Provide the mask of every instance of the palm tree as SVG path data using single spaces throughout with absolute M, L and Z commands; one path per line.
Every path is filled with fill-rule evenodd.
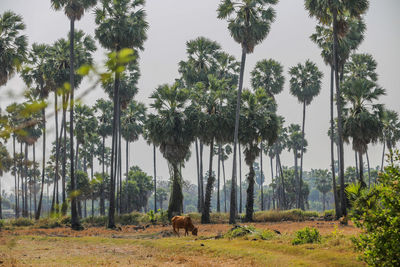
M 275 10 L 269 5 L 273 5 L 277 4 L 278 0 L 241 0 L 233 3 L 231 0 L 223 0 L 220 4 L 217 11 L 219 19 L 228 19 L 229 23 L 228 28 L 234 40 L 242 46 L 242 52 L 238 91 L 236 105 L 234 140 L 233 159 L 232 181 L 231 198 L 230 218 L 229 222 L 233 224 L 235 223 L 236 209 L 236 168 L 237 149 L 239 125 L 240 103 L 242 91 L 246 55 L 253 52 L 255 46 L 263 41 L 267 36 L 270 30 L 271 24 L 275 19 Z
M 186 88 L 195 90 L 195 85 L 200 82 L 206 87 L 209 85 L 208 75 L 213 74 L 215 75 L 218 67 L 218 63 L 227 64 L 228 59 L 223 62 L 221 46 L 216 42 L 204 37 L 199 37 L 186 43 L 186 50 L 188 57 L 187 61 L 180 61 L 178 70 L 181 75 L 181 79 L 186 87 Z M 198 174 L 198 193 L 199 211 L 204 211 L 203 164 L 203 143 L 200 139 L 200 150 Z M 199 95 L 194 92 L 192 101 L 197 104 L 200 109 L 201 105 L 195 97 Z M 196 151 L 196 156 L 198 155 Z M 196 143 L 197 145 L 197 138 Z
M 316 181 L 316 187 L 318 191 L 322 193 L 322 199 L 323 207 L 323 211 L 325 211 L 326 203 L 326 194 L 332 189 L 332 185 L 330 181 L 330 178 L 331 176 L 328 170 L 316 169 L 318 170 L 312 170 L 311 172 L 313 177 L 315 177 Z
M 272 59 L 265 59 L 257 62 L 255 67 L 251 73 L 251 82 L 253 90 L 257 90 L 259 88 L 263 88 L 268 95 L 273 98 L 275 94 L 282 92 L 285 79 L 283 75 L 283 69 L 282 65 L 278 62 Z M 263 142 L 260 142 L 260 160 L 261 176 L 263 175 L 262 156 L 263 150 Z M 261 209 L 263 210 L 263 206 L 264 202 L 263 198 L 264 196 L 263 191 L 263 187 L 261 184 Z
M 99 113 L 97 118 L 99 123 L 98 132 L 102 139 L 102 146 L 99 152 L 99 159 L 102 166 L 102 177 L 105 177 L 105 149 L 106 151 L 105 143 L 105 139 L 112 134 L 112 117 L 113 105 L 111 101 L 102 99 L 97 99 L 95 106 L 95 111 Z M 103 188 L 104 183 L 100 183 L 100 215 L 105 215 L 105 205 L 104 186 Z
M 382 122 L 383 126 L 381 140 L 383 144 L 382 160 L 381 167 L 381 172 L 383 171 L 384 161 L 385 149 L 385 145 L 388 148 L 391 162 L 393 162 L 392 151 L 395 146 L 395 145 L 400 139 L 400 123 L 398 113 L 392 110 L 389 110 L 385 109 L 383 113 Z
M 129 103 L 126 109 L 123 111 L 121 121 L 121 133 L 126 142 L 126 178 L 128 177 L 129 169 L 129 143 L 134 142 L 138 140 L 140 135 L 143 134 L 144 123 L 146 119 L 146 108 L 144 104 L 133 100 L 129 102 Z M 122 196 L 120 196 L 120 202 L 119 206 L 121 210 L 122 204 Z M 120 182 L 121 188 L 122 186 Z
M 307 59 L 304 65 L 299 64 L 289 69 L 289 74 L 291 75 L 290 84 L 290 93 L 297 97 L 298 101 L 303 104 L 303 110 L 302 133 L 302 147 L 304 148 L 305 116 L 306 112 L 306 106 L 311 104 L 312 100 L 319 94 L 321 87 L 321 80 L 323 76 L 322 72 L 320 72 L 316 64 Z M 304 210 L 303 202 L 301 198 L 302 186 L 303 160 L 303 155 L 305 149 L 301 149 L 300 164 L 300 177 L 298 181 L 298 197 L 297 208 L 300 208 Z
M 96 23 L 98 27 L 96 30 L 96 37 L 103 47 L 117 53 L 117 61 L 114 67 L 115 72 L 114 85 L 113 102 L 114 106 L 112 144 L 112 158 L 110 182 L 110 203 L 108 228 L 115 228 L 115 222 L 114 218 L 115 214 L 115 185 L 117 169 L 119 159 L 117 155 L 118 147 L 118 142 L 120 134 L 119 129 L 120 98 L 119 87 L 121 72 L 121 68 L 124 64 L 120 59 L 119 54 L 122 48 L 127 48 L 131 49 L 136 48 L 142 50 L 144 42 L 147 38 L 146 32 L 148 28 L 148 24 L 146 20 L 146 13 L 142 7 L 146 2 L 143 0 L 136 0 L 132 1 L 128 0 L 102 0 L 102 7 L 96 9 Z
M 4 173 L 9 171 L 11 168 L 13 161 L 10 156 L 5 146 L 0 142 L 0 178 L 2 177 Z M 2 198 L 1 193 L 0 194 L 0 219 L 2 219 Z M 0 180 L 0 192 L 1 192 L 2 192 L 1 187 L 1 178 Z M 0 115 L 1 117 L 1 112 Z
M 181 214 L 183 210 L 182 180 L 180 168 L 189 152 L 191 143 L 194 141 L 195 135 L 194 123 L 192 117 L 192 109 L 187 107 L 186 103 L 189 99 L 189 91 L 180 87 L 178 82 L 171 86 L 167 85 L 160 86 L 152 93 L 151 97 L 154 101 L 150 106 L 155 109 L 156 114 L 150 114 L 146 123 L 147 135 L 149 140 L 154 144 L 160 148 L 160 151 L 168 162 L 170 170 L 172 184 L 168 212 L 168 217 L 171 218 L 177 214 Z
M 285 78 L 282 73 L 283 73 L 283 69 L 282 65 L 278 62 L 272 59 L 265 59 L 257 62 L 255 67 L 251 73 L 251 82 L 253 90 L 258 90 L 256 89 L 261 88 L 271 97 L 282 92 L 285 80 Z
M 230 120 L 231 115 L 229 105 L 226 100 L 232 92 L 229 88 L 229 84 L 224 78 L 218 79 L 213 75 L 208 75 L 208 86 L 206 86 L 202 83 L 197 83 L 194 93 L 198 95 L 193 98 L 197 98 L 200 105 L 202 112 L 198 115 L 199 119 L 199 126 L 198 135 L 201 141 L 201 142 L 210 144 L 210 152 L 208 176 L 205 195 L 204 207 L 202 211 L 202 223 L 210 223 L 210 219 L 211 197 L 215 179 L 212 166 L 214 151 L 214 140 L 218 143 L 225 143 L 231 141 L 230 131 L 233 125 Z
M 296 208 L 300 208 L 300 202 L 302 201 L 300 198 L 301 193 L 300 188 L 300 183 L 302 183 L 299 176 L 298 165 L 298 159 L 302 153 L 301 152 L 301 151 L 306 152 L 307 141 L 304 138 L 304 144 L 303 142 L 303 138 L 301 130 L 300 125 L 296 124 L 290 124 L 288 128 L 288 134 L 289 132 L 287 143 L 287 147 L 289 151 L 292 150 L 294 155 L 294 164 L 295 168 L 294 172 L 295 178 L 297 184 L 295 192 L 296 191 L 297 192 L 296 199 Z
M 330 132 L 336 132 L 334 129 L 334 110 L 333 106 L 334 96 L 334 78 L 333 45 L 333 30 L 331 26 L 317 25 L 316 28 L 316 32 L 310 36 L 311 40 L 318 45 L 321 50 L 321 55 L 324 60 L 325 64 L 330 65 L 331 70 L 330 93 Z M 348 22 L 349 28 L 348 33 L 340 38 L 338 41 L 338 64 L 340 68 L 340 72 L 343 73 L 344 64 L 349 58 L 351 51 L 356 50 L 363 40 L 366 27 L 364 21 L 360 18 L 345 18 Z M 331 168 L 333 188 L 336 188 L 336 179 L 334 163 L 335 162 L 334 155 L 334 144 L 339 142 L 336 137 L 335 140 L 333 135 L 330 135 L 331 143 Z M 337 218 L 341 217 L 341 212 L 337 190 L 333 191 L 335 206 L 335 213 Z
M 25 25 L 22 20 L 22 17 L 18 15 L 11 11 L 7 11 L 0 15 L 0 86 L 5 85 L 15 72 L 19 70 L 25 58 L 27 50 L 27 37 L 21 34 L 21 31 L 25 30 Z
M 70 170 L 71 187 L 74 192 L 76 189 L 76 185 L 74 167 L 74 162 L 73 139 L 74 129 L 73 125 L 74 115 L 74 87 L 75 83 L 74 78 L 75 78 L 74 63 L 74 48 L 75 40 L 74 42 L 75 32 L 75 20 L 80 20 L 86 11 L 96 5 L 97 0 L 51 0 L 52 6 L 55 10 L 64 10 L 64 12 L 70 21 L 70 57 L 69 64 L 70 70 L 69 74 L 70 78 L 69 80 L 70 92 L 70 125 L 69 130 L 71 146 L 70 144 L 70 150 L 71 172 Z M 76 206 L 76 202 L 75 198 L 71 198 L 71 225 L 72 229 L 77 230 L 82 229 L 77 214 Z
M 248 185 L 246 203 L 246 212 L 245 221 L 253 221 L 254 197 L 254 178 L 255 174 L 253 166 L 256 158 L 260 152 L 259 143 L 263 140 L 267 141 L 268 145 L 272 145 L 277 139 L 279 123 L 276 113 L 276 104 L 274 100 L 268 96 L 266 92 L 263 89 L 259 88 L 254 94 L 247 90 L 243 91 L 243 99 L 241 117 L 241 122 L 240 135 L 239 139 L 244 148 L 245 161 L 250 170 L 247 176 L 248 181 Z
M 346 205 L 344 175 L 344 160 L 343 137 L 342 107 L 341 98 L 341 94 L 339 80 L 339 37 L 345 35 L 348 28 L 343 16 L 347 15 L 351 18 L 358 18 L 365 13 L 369 6 L 369 0 L 356 0 L 352 1 L 340 0 L 331 1 L 319 0 L 305 0 L 305 6 L 311 17 L 316 17 L 323 25 L 332 25 L 333 31 L 333 54 L 334 77 L 336 88 L 336 93 L 338 120 L 337 124 L 339 141 L 339 165 L 340 169 L 339 173 L 340 187 L 341 211 L 341 215 L 347 215 Z
M 39 93 L 41 102 L 47 98 L 52 85 L 50 77 L 50 67 L 48 63 L 49 55 L 49 46 L 44 44 L 38 44 L 34 43 L 31 50 L 28 55 L 28 66 L 24 69 L 22 73 L 22 77 L 27 85 L 29 87 L 34 86 Z M 45 175 L 46 157 L 46 119 L 45 108 L 43 108 L 41 112 L 42 112 L 42 126 L 43 124 L 42 133 L 43 138 L 42 151 L 42 175 L 41 190 L 39 199 L 38 208 L 35 215 L 35 219 L 38 220 L 40 216 L 42 205 Z

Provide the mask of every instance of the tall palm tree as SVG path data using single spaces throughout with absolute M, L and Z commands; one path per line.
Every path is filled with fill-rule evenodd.
M 302 147 L 304 147 L 305 118 L 306 114 L 306 106 L 311 104 L 312 100 L 318 95 L 321 89 L 321 80 L 323 76 L 322 72 L 318 68 L 315 63 L 314 63 L 309 60 L 307 60 L 304 65 L 299 64 L 289 69 L 289 74 L 291 75 L 290 84 L 290 93 L 296 97 L 297 97 L 298 101 L 303 104 L 303 110 L 302 133 Z M 300 177 L 298 181 L 298 197 L 297 208 L 300 208 L 304 210 L 303 202 L 301 198 L 302 186 L 303 162 L 303 157 L 304 149 L 301 149 L 300 164 Z
M 189 98 L 189 90 L 180 88 L 179 83 L 175 83 L 173 86 L 165 85 L 159 86 L 151 96 L 154 101 L 150 106 L 155 109 L 156 114 L 150 114 L 146 123 L 147 135 L 150 141 L 159 147 L 163 157 L 167 160 L 169 165 L 172 185 L 168 210 L 168 217 L 171 218 L 177 214 L 181 214 L 183 210 L 182 178 L 180 170 L 183 163 L 190 150 L 190 146 L 195 138 L 195 129 L 192 117 L 193 110 L 185 105 Z
M 128 177 L 129 167 L 129 143 L 134 142 L 138 140 L 140 135 L 143 134 L 145 119 L 146 121 L 146 109 L 145 104 L 131 100 L 128 105 L 126 109 L 122 111 L 121 126 L 121 133 L 126 142 L 126 178 Z M 122 201 L 123 197 L 120 195 L 120 202 L 119 206 L 121 210 L 122 205 Z
M 240 72 L 236 105 L 234 140 L 233 159 L 232 181 L 231 198 L 230 218 L 229 222 L 232 224 L 235 223 L 236 210 L 236 168 L 237 149 L 239 125 L 240 102 L 242 91 L 246 55 L 253 52 L 255 46 L 263 41 L 268 35 L 272 23 L 275 19 L 275 12 L 271 5 L 277 4 L 278 0 L 242 0 L 234 2 L 230 0 L 222 0 L 217 10 L 219 19 L 227 19 L 229 23 L 228 28 L 234 40 L 242 46 L 242 52 Z
M 213 75 L 208 75 L 208 87 L 201 83 L 196 84 L 195 92 L 198 96 L 199 101 L 202 112 L 199 116 L 199 127 L 198 136 L 202 142 L 210 144 L 210 151 L 208 176 L 205 195 L 204 206 L 202 213 L 202 223 L 210 223 L 211 196 L 214 185 L 215 178 L 213 174 L 213 170 L 214 140 L 218 143 L 225 143 L 231 140 L 230 129 L 232 125 L 230 118 L 230 110 L 226 100 L 231 92 L 228 82 L 224 78 L 218 79 Z
M 296 208 L 300 208 L 300 203 L 302 200 L 300 199 L 301 191 L 299 193 L 300 187 L 300 183 L 302 183 L 299 176 L 298 165 L 298 159 L 302 153 L 301 152 L 301 151 L 306 152 L 307 140 L 306 142 L 305 138 L 303 143 L 303 136 L 302 134 L 300 125 L 296 124 L 290 124 L 288 128 L 288 134 L 289 132 L 287 143 L 287 147 L 289 151 L 293 150 L 294 158 L 294 163 L 295 169 L 294 171 L 296 183 L 297 183 L 295 192 L 296 191 L 297 192 L 296 197 Z
M 25 25 L 22 20 L 22 16 L 20 16 L 11 11 L 7 11 L 0 15 L 0 86 L 6 84 L 8 80 L 12 77 L 15 72 L 19 70 L 25 58 L 27 51 L 27 37 L 21 34 L 21 31 L 25 30 Z
M 325 64 L 329 65 L 331 70 L 330 93 L 330 133 L 338 132 L 334 130 L 334 86 L 333 37 L 333 30 L 331 26 L 321 25 L 316 25 L 316 32 L 310 36 L 311 40 L 318 45 L 321 50 L 321 55 L 324 60 Z M 338 64 L 340 68 L 340 72 L 343 73 L 344 64 L 349 58 L 351 51 L 356 50 L 363 40 L 366 26 L 362 18 L 347 18 L 349 30 L 346 35 L 341 37 L 338 41 Z M 333 188 L 335 188 L 333 191 L 335 206 L 335 213 L 337 218 L 341 217 L 341 210 L 336 188 L 336 182 L 334 151 L 334 144 L 339 142 L 336 137 L 334 140 L 334 135 L 330 135 L 331 143 L 331 169 Z
M 324 210 L 325 212 L 326 204 L 326 194 L 332 189 L 332 185 L 330 181 L 331 176 L 328 170 L 316 169 L 318 170 L 312 170 L 311 172 L 313 177 L 315 177 L 316 181 L 316 187 L 319 192 L 322 193 L 323 212 Z
M 381 167 L 381 172 L 383 171 L 385 151 L 385 150 L 386 145 L 388 149 L 390 154 L 390 159 L 393 163 L 392 151 L 395 146 L 395 145 L 400 139 L 400 123 L 398 114 L 396 111 L 390 110 L 385 109 L 383 113 L 382 122 L 383 126 L 381 140 L 383 144 L 382 160 Z
M 282 92 L 285 80 L 283 74 L 283 69 L 282 65 L 278 62 L 272 59 L 265 59 L 257 62 L 255 67 L 251 73 L 251 82 L 253 90 L 257 90 L 258 88 L 262 88 L 270 97 L 274 98 L 274 95 L 278 94 Z M 264 150 L 263 147 L 263 142 L 260 142 L 260 159 L 261 177 L 263 177 L 262 154 Z M 264 202 L 263 197 L 264 197 L 263 190 L 263 185 L 261 185 L 261 209 L 263 210 L 263 206 Z
M 45 101 L 51 89 L 52 83 L 50 77 L 50 67 L 48 63 L 49 56 L 49 46 L 45 44 L 38 44 L 34 43 L 31 50 L 28 55 L 28 61 L 27 59 L 28 66 L 23 70 L 22 75 L 23 78 L 28 87 L 34 86 L 39 93 L 41 101 Z M 42 112 L 42 126 L 43 124 L 42 133 L 43 138 L 42 147 L 42 178 L 40 195 L 39 199 L 38 208 L 35 214 L 35 219 L 39 220 L 42 206 L 44 185 L 45 174 L 46 160 L 46 117 L 45 108 L 43 108 L 41 112 Z
M 102 139 L 102 146 L 100 150 L 99 149 L 100 153 L 99 157 L 102 167 L 102 177 L 105 178 L 105 149 L 106 151 L 105 142 L 106 138 L 112 134 L 112 119 L 113 105 L 111 101 L 102 99 L 97 99 L 95 106 L 95 111 L 99 113 L 97 118 L 99 123 L 98 132 Z M 100 183 L 100 215 L 105 215 L 105 203 L 104 186 L 103 188 L 104 183 Z
M 359 164 L 359 182 L 364 186 L 366 185 L 363 178 L 364 169 L 363 168 L 363 154 L 366 153 L 368 144 L 372 142 L 377 142 L 382 133 L 382 126 L 381 122 L 382 112 L 382 105 L 373 103 L 380 97 L 385 94 L 385 90 L 377 86 L 376 84 L 364 79 L 357 79 L 353 80 L 346 80 L 343 84 L 343 94 L 344 98 L 350 105 L 344 116 L 344 137 L 347 142 L 351 136 L 353 149 L 358 152 Z
M 216 74 L 218 63 L 224 60 L 222 57 L 221 46 L 216 42 L 204 37 L 199 37 L 186 43 L 186 51 L 189 58 L 185 61 L 180 61 L 178 70 L 181 75 L 181 79 L 186 87 L 189 89 L 195 88 L 195 85 L 200 82 L 206 87 L 209 85 L 208 75 L 212 74 Z M 204 191 L 203 184 L 204 186 L 203 175 L 203 143 L 200 139 L 200 144 L 199 167 L 198 171 L 199 177 L 198 181 L 199 195 L 198 197 L 199 201 L 199 211 L 204 211 Z M 192 100 L 200 107 L 201 103 L 198 103 L 198 98 L 194 97 Z M 229 64 L 225 62 L 221 64 Z M 194 96 L 198 96 L 197 94 L 193 94 Z M 226 62 L 229 59 L 225 59 Z
M 97 0 L 51 0 L 52 6 L 55 10 L 64 10 L 65 15 L 67 16 L 70 21 L 70 57 L 69 64 L 70 70 L 69 74 L 70 78 L 69 80 L 70 92 L 70 125 L 69 129 L 70 139 L 71 144 L 70 147 L 71 151 L 70 152 L 71 169 L 70 173 L 71 179 L 71 187 L 73 191 L 76 190 L 76 185 L 74 167 L 74 162 L 73 139 L 74 129 L 73 125 L 74 117 L 74 87 L 75 83 L 74 78 L 75 78 L 74 63 L 74 48 L 75 21 L 80 20 L 86 11 L 96 5 Z M 77 214 L 76 206 L 76 202 L 75 198 L 71 198 L 71 225 L 72 229 L 77 230 L 82 229 Z
M 114 85 L 113 102 L 114 106 L 112 144 L 112 158 L 110 182 L 110 202 L 108 228 L 115 228 L 115 222 L 114 218 L 115 214 L 115 186 L 117 167 L 119 160 L 118 155 L 118 142 L 120 134 L 119 128 L 120 100 L 119 87 L 121 72 L 121 68 L 125 64 L 119 60 L 119 52 L 124 48 L 132 49 L 136 48 L 142 50 L 144 42 L 147 38 L 146 32 L 148 28 L 148 24 L 146 20 L 146 13 L 143 7 L 146 1 L 142 0 L 101 0 L 101 8 L 96 8 L 96 23 L 98 27 L 96 30 L 96 37 L 103 47 L 117 53 L 117 61 L 114 67 L 115 72 Z
M 345 22 L 344 16 L 347 15 L 351 18 L 358 18 L 365 13 L 369 6 L 369 0 L 356 0 L 352 1 L 340 0 L 329 1 L 321 0 L 305 0 L 305 6 L 311 17 L 316 17 L 319 21 L 321 23 L 325 25 L 332 25 L 333 43 L 333 53 L 334 79 L 336 87 L 336 95 L 338 120 L 337 124 L 339 141 L 339 164 L 340 172 L 339 170 L 340 189 L 341 211 L 341 215 L 347 215 L 345 194 L 344 171 L 344 160 L 343 137 L 342 107 L 340 86 L 339 79 L 339 37 L 345 35 L 348 28 Z
M 245 161 L 250 170 L 247 176 L 248 181 L 248 185 L 246 203 L 246 210 L 245 221 L 253 221 L 255 172 L 253 166 L 256 158 L 260 152 L 259 143 L 263 140 L 267 141 L 268 145 L 272 145 L 277 139 L 279 123 L 278 118 L 276 115 L 276 104 L 274 100 L 268 96 L 266 92 L 263 89 L 259 88 L 255 93 L 245 90 L 242 97 L 243 99 L 241 115 L 241 125 L 239 139 L 244 148 Z
M 13 163 L 13 161 L 8 152 L 7 148 L 0 142 L 0 178 L 2 177 L 4 173 L 9 171 L 10 170 Z M 2 197 L 1 193 L 0 194 L 0 219 L 2 219 Z M 0 180 L 0 192 L 3 192 L 2 191 L 1 188 L 1 179 Z M 1 117 L 1 112 L 0 115 Z

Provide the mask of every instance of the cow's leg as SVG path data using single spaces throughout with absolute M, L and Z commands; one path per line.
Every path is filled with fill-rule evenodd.
M 188 229 L 186 227 L 185 229 L 185 236 L 190 235 L 188 233 Z
M 173 229 L 174 233 L 178 235 L 179 237 L 179 227 L 177 232 L 176 229 L 173 225 Z

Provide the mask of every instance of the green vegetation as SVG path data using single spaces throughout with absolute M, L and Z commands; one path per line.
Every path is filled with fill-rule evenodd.
M 364 232 L 357 238 L 353 239 L 354 243 L 363 254 L 361 258 L 367 262 L 370 266 L 398 266 L 400 263 L 400 249 L 399 245 L 400 239 L 400 165 L 400 155 L 398 151 L 392 156 L 395 163 L 385 168 L 385 172 L 380 174 L 379 178 L 379 184 L 373 186 L 370 190 L 364 189 L 360 184 L 349 187 L 347 191 L 352 202 L 351 217 L 356 226 L 361 228 Z
M 321 236 L 318 230 L 319 229 L 306 227 L 305 228 L 296 232 L 296 238 L 292 240 L 292 245 L 297 245 L 311 243 L 320 243 L 321 241 Z

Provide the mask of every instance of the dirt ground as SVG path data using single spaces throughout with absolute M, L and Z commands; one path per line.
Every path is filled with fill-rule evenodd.
M 102 227 L 93 227 L 79 231 L 73 231 L 69 228 L 40 229 L 24 228 L 0 231 L 0 266 L 171 266 L 308 266 L 312 265 L 321 266 L 363 266 L 356 258 L 357 254 L 351 249 L 351 243 L 348 237 L 360 233 L 354 226 L 339 226 L 339 222 L 281 222 L 279 223 L 252 223 L 257 229 L 266 229 L 275 230 L 282 233 L 272 240 L 215 239 L 213 237 L 225 234 L 232 226 L 227 224 L 198 225 L 199 229 L 199 236 L 183 237 L 183 230 L 180 238 L 172 235 L 171 226 L 156 226 L 150 225 L 143 230 L 136 230 L 134 226 L 125 226 L 118 230 L 109 230 Z M 322 236 L 329 236 L 335 231 L 340 233 L 341 238 L 330 239 L 322 244 L 314 244 L 299 246 L 292 246 L 290 242 L 293 236 L 294 232 L 307 226 L 318 228 Z

